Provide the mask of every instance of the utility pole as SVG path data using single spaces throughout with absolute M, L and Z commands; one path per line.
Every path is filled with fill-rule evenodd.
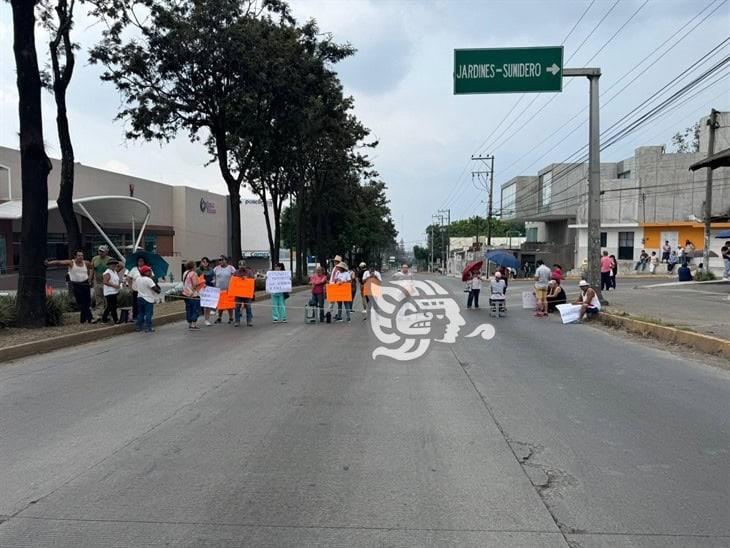
M 431 266 L 430 271 L 433 272 L 434 270 L 434 253 L 435 249 L 434 240 L 434 230 L 435 226 L 438 226 L 441 232 L 442 217 L 438 214 L 432 214 L 432 221 L 430 233 L 430 239 L 429 237 L 431 252 Z M 435 223 L 438 222 L 438 225 Z
M 705 272 L 709 272 L 710 247 L 711 243 L 712 198 L 713 168 L 708 166 L 707 171 L 704 220 L 704 246 L 703 259 Z M 709 126 L 708 157 L 714 155 L 715 139 L 715 132 L 718 126 L 717 117 L 718 112 L 714 109 L 712 109 L 707 125 Z
M 471 159 L 475 161 L 481 161 L 487 168 L 487 172 L 473 172 L 473 173 L 483 174 L 489 177 L 487 181 L 485 178 L 485 188 L 488 192 L 487 201 L 487 218 L 486 241 L 487 249 L 491 244 L 493 208 L 493 196 L 494 174 L 494 155 L 477 156 L 472 155 Z
M 444 215 L 446 216 L 446 223 L 445 227 L 446 233 L 446 239 L 444 261 L 445 270 L 447 269 L 448 261 L 450 254 L 450 237 L 449 230 L 451 221 L 450 218 L 450 208 L 445 210 L 438 210 L 437 214 L 442 215 L 442 220 Z M 443 231 L 442 233 L 442 239 L 443 237 Z
M 589 81 L 589 162 L 587 223 L 588 227 L 588 281 L 598 297 L 603 304 L 608 304 L 603 298 L 600 288 L 600 226 L 601 222 L 600 183 L 600 136 L 599 113 L 599 79 L 601 75 L 601 68 L 563 68 L 563 77 L 587 77 Z

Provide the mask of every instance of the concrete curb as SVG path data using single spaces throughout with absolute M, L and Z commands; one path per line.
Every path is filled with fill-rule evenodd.
M 706 353 L 720 356 L 730 360 L 730 341 L 707 335 L 692 332 L 672 327 L 659 325 L 635 319 L 625 316 L 621 316 L 602 311 L 596 318 L 605 325 L 623 329 L 629 332 L 651 337 L 658 340 L 692 347 Z
M 134 324 L 130 322 L 126 324 L 110 326 L 77 333 L 68 334 L 6 347 L 0 349 L 0 363 L 12 361 L 32 355 L 45 353 L 69 347 L 96 341 L 102 339 L 134 332 Z M 153 317 L 153 325 L 156 327 L 185 320 L 185 311 Z M 270 294 L 263 293 L 256 295 L 256 302 L 270 300 Z M 292 293 L 297 293 L 310 289 L 306 286 L 294 287 Z

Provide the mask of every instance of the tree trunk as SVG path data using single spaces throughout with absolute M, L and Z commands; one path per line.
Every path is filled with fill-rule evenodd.
M 229 203 L 231 211 L 231 258 L 235 265 L 241 260 L 242 256 L 241 227 L 241 214 L 240 189 L 242 177 L 240 173 L 238 179 L 233 176 L 228 165 L 228 150 L 225 131 L 217 128 L 214 130 L 216 149 L 216 153 L 220 170 L 229 191 Z
M 306 266 L 300 258 L 304 255 L 305 251 L 303 248 L 304 246 L 304 234 L 303 203 L 302 197 L 298 196 L 296 201 L 297 205 L 294 212 L 296 216 L 296 241 L 297 263 L 297 280 L 301 283 L 303 283 L 306 270 Z
M 264 211 L 264 215 L 267 232 L 267 236 L 270 254 L 270 260 L 272 268 L 279 262 L 278 251 L 275 247 L 274 238 L 273 240 L 272 230 L 267 201 L 267 195 L 262 183 L 261 191 L 257 193 L 258 197 L 262 200 Z
M 46 252 L 48 213 L 48 196 L 47 179 L 51 164 L 44 150 L 41 105 L 41 86 L 35 44 L 35 2 L 24 0 L 12 0 L 14 39 L 14 54 L 16 63 L 19 111 L 22 196 L 21 246 L 18 288 L 16 304 L 16 325 L 28 327 L 40 327 L 46 324 L 46 307 L 45 292 L 46 274 L 44 262 Z
M 62 157 L 61 162 L 61 173 L 59 193 L 57 199 L 58 209 L 67 232 L 68 248 L 69 257 L 73 257 L 75 251 L 81 248 L 81 234 L 77 218 L 73 210 L 74 164 L 74 152 L 70 135 L 67 113 L 66 98 L 66 91 L 73 72 L 75 61 L 72 44 L 70 38 L 70 31 L 73 14 L 65 0 L 59 0 L 56 9 L 59 21 L 59 26 L 56 37 L 50 43 L 50 52 L 54 77 L 53 88 L 57 111 L 56 121 Z M 62 69 L 59 60 L 59 45 L 62 40 L 64 45 L 65 65 Z

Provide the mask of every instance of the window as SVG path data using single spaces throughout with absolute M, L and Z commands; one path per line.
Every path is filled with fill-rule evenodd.
M 618 260 L 634 260 L 634 232 L 618 232 Z
M 601 232 L 600 235 L 600 246 L 603 247 L 607 247 L 607 233 L 605 232 Z
M 631 178 L 631 172 L 632 171 L 628 170 L 626 171 L 625 171 L 618 173 L 617 178 L 620 179 L 627 179 Z
M 510 185 L 503 187 L 501 193 L 501 203 L 502 217 L 512 217 L 515 215 L 516 195 L 516 184 L 514 183 Z
M 539 204 L 542 209 L 550 205 L 551 200 L 552 188 L 552 171 L 547 172 L 540 176 L 539 182 L 540 192 L 540 202 Z
M 532 227 L 534 228 L 527 228 L 526 231 L 526 241 L 529 242 L 537 242 L 537 237 L 538 231 L 537 227 Z

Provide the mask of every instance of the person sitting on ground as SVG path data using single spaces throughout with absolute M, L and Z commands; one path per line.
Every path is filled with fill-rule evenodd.
M 548 312 L 555 312 L 557 304 L 567 304 L 567 296 L 559 281 L 555 280 L 550 280 L 548 287 L 548 293 L 547 297 L 548 307 Z
M 581 291 L 581 295 L 575 303 L 581 305 L 581 308 L 579 317 L 579 321 L 583 319 L 586 315 L 591 316 L 596 314 L 600 311 L 601 305 L 599 300 L 595 291 L 586 280 L 581 280 L 579 283 L 579 287 Z
M 678 281 L 683 282 L 692 281 L 693 277 L 689 268 L 686 262 L 682 263 L 678 270 Z
M 667 272 L 670 273 L 672 272 L 678 260 L 677 252 L 675 251 L 671 251 L 668 259 L 667 260 Z

